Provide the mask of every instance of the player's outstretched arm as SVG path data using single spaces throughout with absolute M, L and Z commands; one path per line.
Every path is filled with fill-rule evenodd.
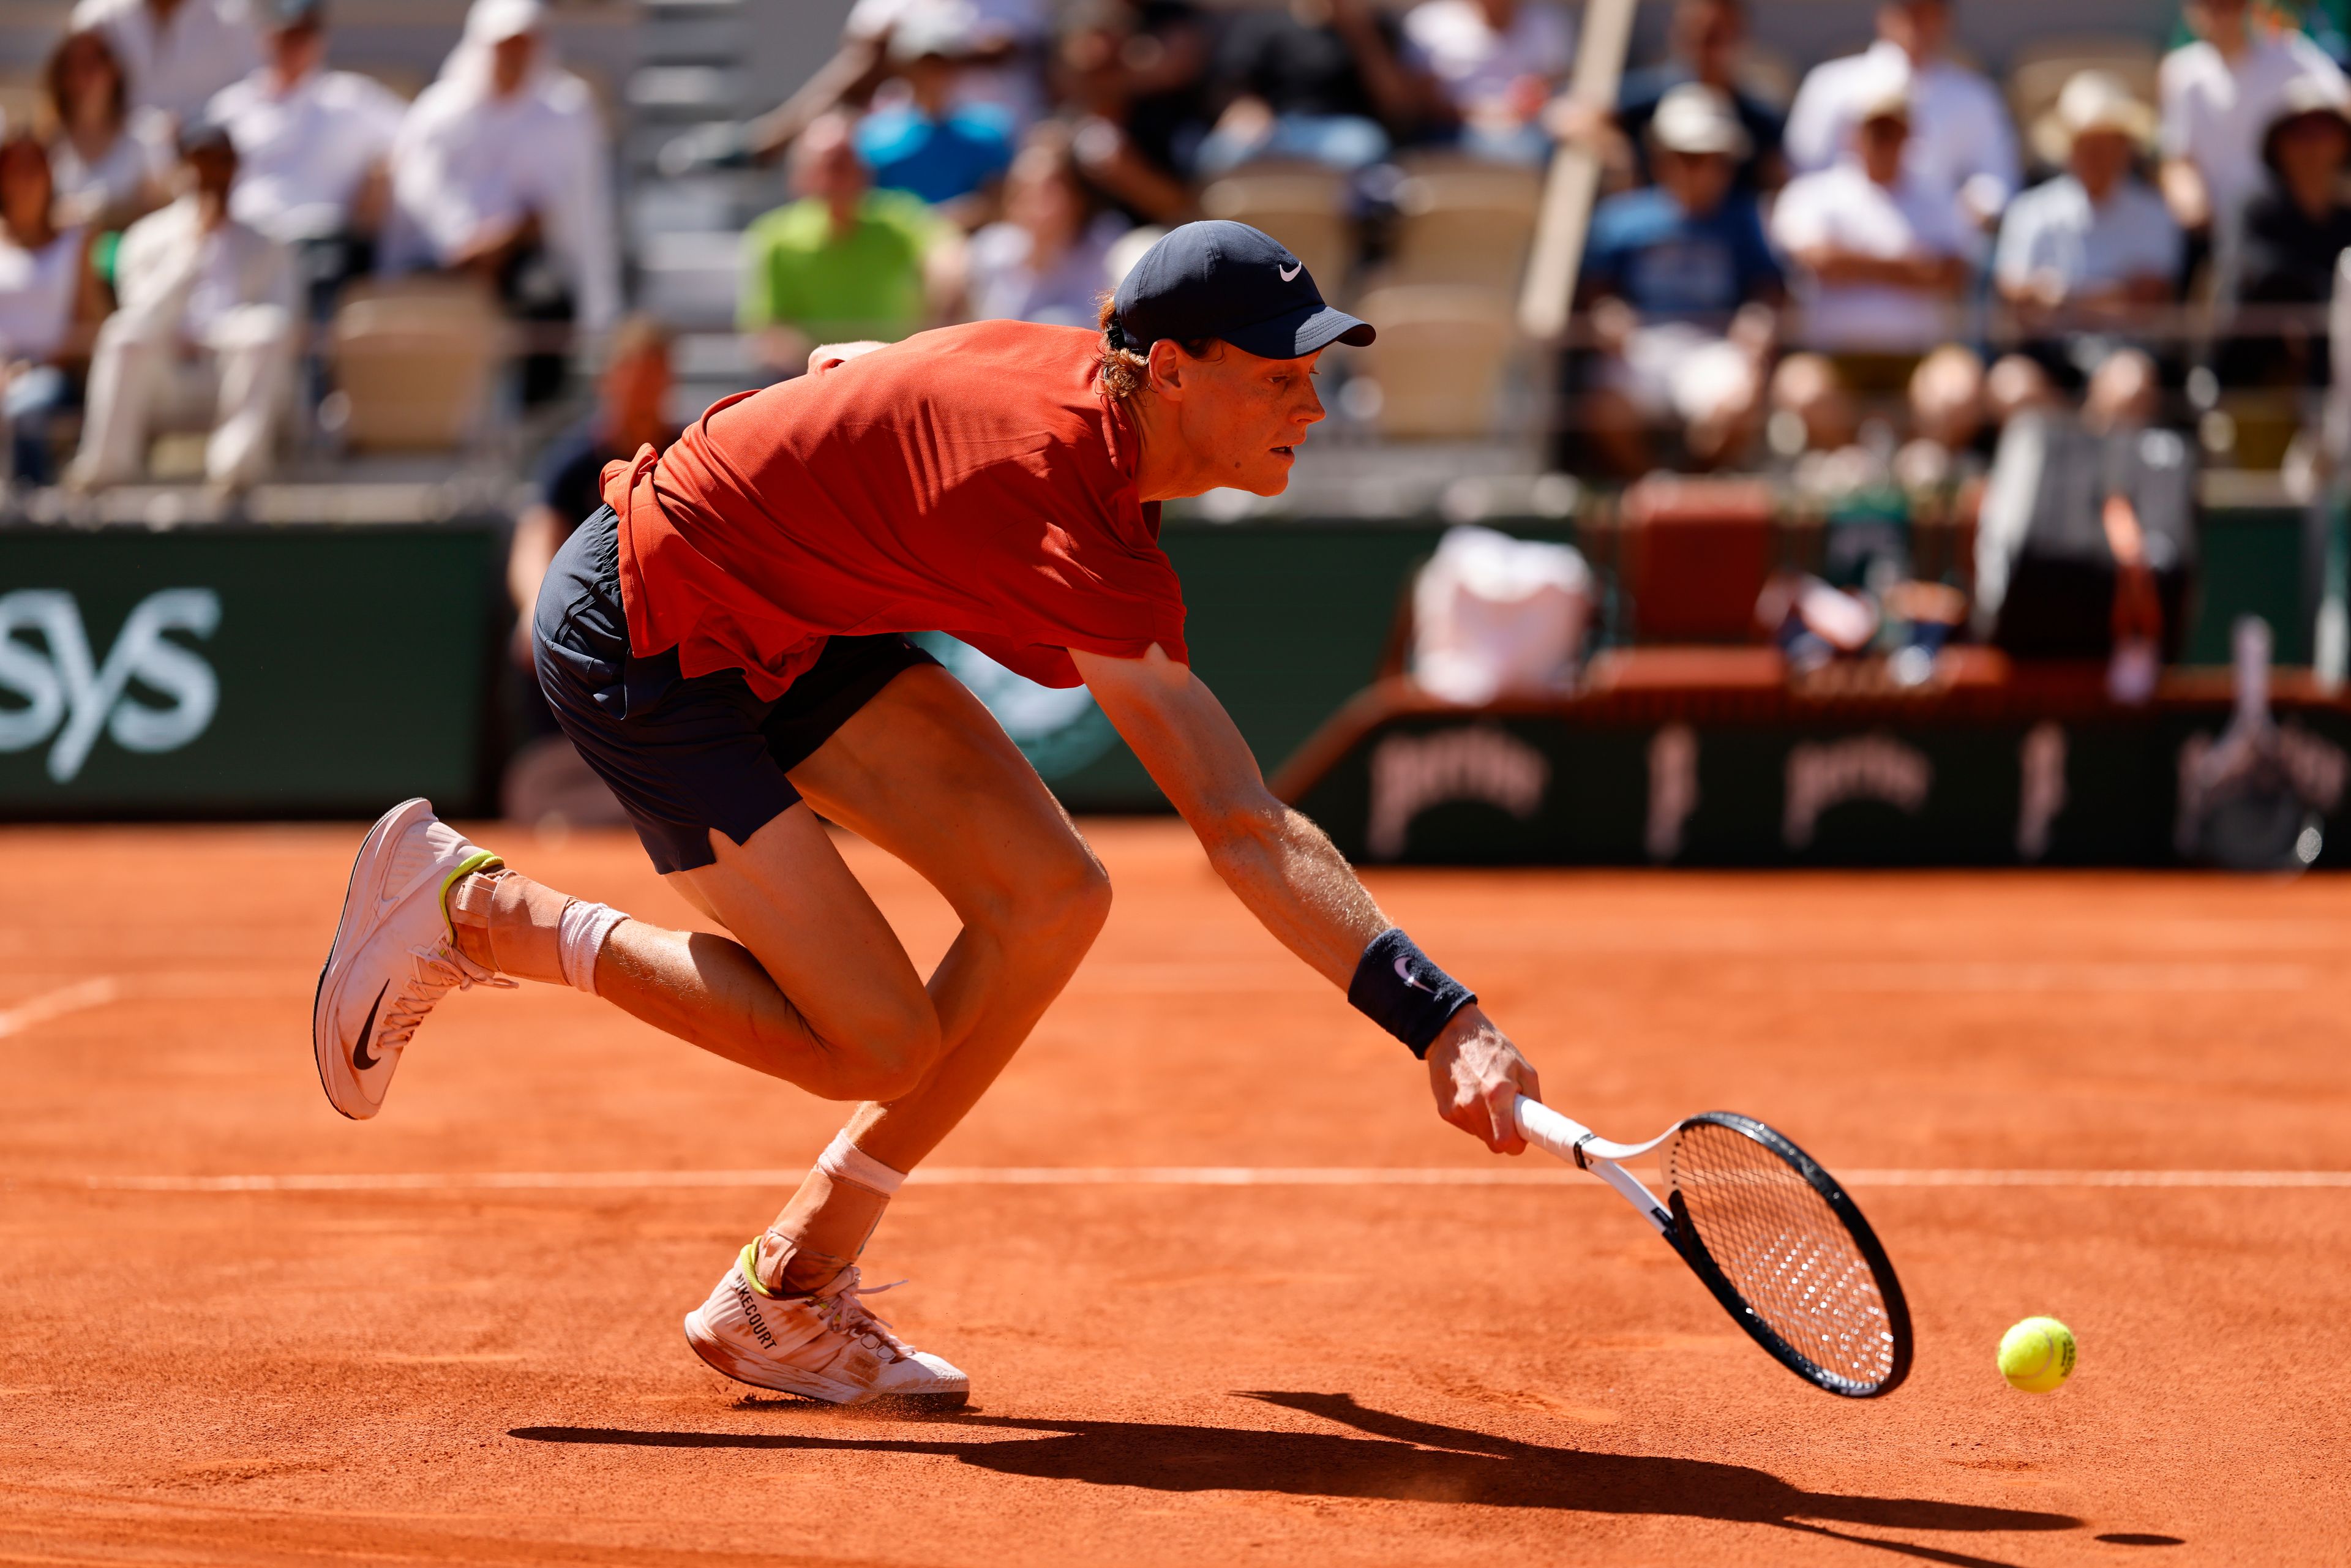
M 1406 1010 L 1390 1015 L 1412 1044 L 1410 1007 L 1450 982 L 1410 948 L 1318 826 L 1272 796 L 1249 747 L 1217 699 L 1189 670 L 1154 646 L 1143 659 L 1120 659 L 1072 650 L 1073 660 L 1102 710 L 1199 838 L 1218 873 L 1274 936 L 1369 1012 L 1392 1000 Z M 1541 1099 L 1535 1070 L 1472 1000 L 1458 1006 L 1424 1048 L 1440 1116 L 1503 1154 L 1524 1150 L 1512 1109 L 1517 1094 Z M 1370 981 L 1386 981 L 1391 961 L 1400 998 L 1374 995 Z

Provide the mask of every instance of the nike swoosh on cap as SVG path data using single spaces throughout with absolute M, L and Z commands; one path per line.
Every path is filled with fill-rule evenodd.
M 1278 274 L 1284 283 L 1295 280 L 1302 270 L 1303 263 L 1300 262 L 1286 269 L 1277 266 Z
M 390 983 L 387 979 L 371 1006 L 354 1050 L 352 1059 L 355 1069 L 365 1071 L 378 1064 L 381 1058 L 371 1055 L 368 1049 L 377 1012 Z

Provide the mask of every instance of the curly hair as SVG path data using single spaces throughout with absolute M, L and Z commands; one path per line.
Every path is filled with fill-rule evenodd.
M 1149 385 L 1149 360 L 1147 351 L 1127 346 L 1117 325 L 1113 298 L 1106 294 L 1100 300 L 1098 319 L 1102 331 L 1097 375 L 1102 391 L 1110 398 L 1120 401 L 1131 400 Z M 1198 360 L 1213 357 L 1218 341 L 1211 338 L 1176 341 L 1186 354 Z

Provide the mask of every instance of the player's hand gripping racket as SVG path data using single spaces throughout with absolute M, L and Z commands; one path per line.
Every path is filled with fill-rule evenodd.
M 1538 1102 L 1520 1096 L 1514 1104 L 1518 1127 L 1529 1142 L 1598 1176 L 1631 1202 L 1677 1251 L 1742 1328 L 1786 1366 L 1823 1390 L 1855 1398 L 1884 1395 L 1901 1384 L 1910 1367 L 1913 1338 L 1905 1298 L 1887 1257 L 1865 1219 L 1834 1178 L 1785 1136 L 1754 1118 L 1718 1111 L 1687 1118 L 1660 1137 L 1637 1145 L 1614 1144 Z M 1655 1152 L 1667 1181 L 1664 1204 L 1621 1164 Z

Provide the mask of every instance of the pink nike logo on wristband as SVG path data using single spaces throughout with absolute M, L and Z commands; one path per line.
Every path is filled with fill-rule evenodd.
M 1408 970 L 1406 958 L 1399 957 L 1394 961 L 1395 970 L 1398 977 L 1408 988 L 1416 988 L 1426 991 L 1432 990 L 1416 980 Z

